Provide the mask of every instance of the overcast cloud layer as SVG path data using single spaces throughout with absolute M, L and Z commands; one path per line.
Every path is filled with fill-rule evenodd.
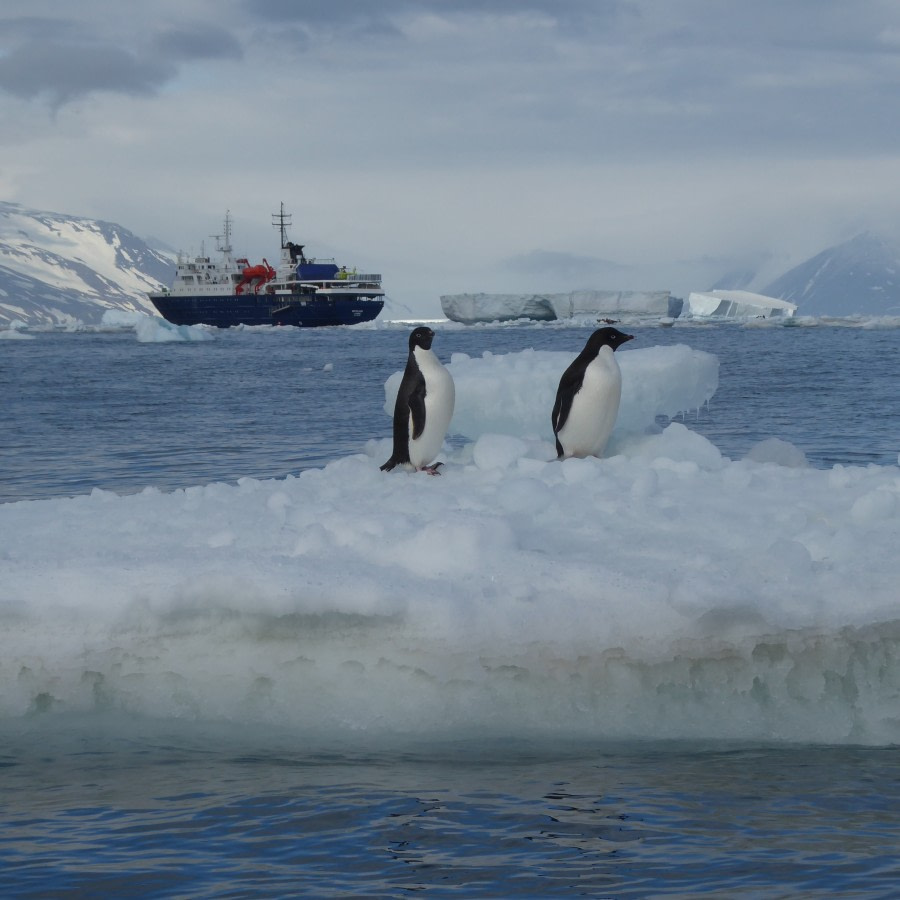
M 314 252 L 385 274 L 387 293 L 421 313 L 439 314 L 438 294 L 465 291 L 565 290 L 580 287 L 703 290 L 730 268 L 765 266 L 773 275 L 836 242 L 868 229 L 894 237 L 900 202 L 900 4 L 877 0 L 738 3 L 709 0 L 381 0 L 162 0 L 137 6 L 98 0 L 63 5 L 45 0 L 4 0 L 0 22 L 0 200 L 114 221 L 188 251 L 219 230 L 226 208 L 235 219 L 234 244 L 254 258 L 276 253 L 270 215 L 282 200 L 294 215 L 293 237 Z

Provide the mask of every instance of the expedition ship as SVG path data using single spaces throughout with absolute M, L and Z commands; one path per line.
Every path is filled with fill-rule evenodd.
M 359 274 L 356 270 L 337 265 L 333 259 L 306 258 L 303 246 L 287 240 L 287 227 L 291 224 L 282 202 L 279 213 L 273 214 L 273 225 L 280 230 L 281 249 L 279 265 L 274 269 L 265 258 L 261 264 L 251 266 L 247 258 L 235 258 L 231 249 L 231 214 L 226 212 L 223 235 L 215 235 L 221 259 L 214 261 L 202 254 L 192 259 L 179 252 L 175 279 L 170 289 L 149 293 L 149 299 L 164 318 L 176 325 L 205 324 L 224 328 L 239 325 L 285 325 L 308 327 L 354 324 L 374 320 L 385 305 L 380 274 Z

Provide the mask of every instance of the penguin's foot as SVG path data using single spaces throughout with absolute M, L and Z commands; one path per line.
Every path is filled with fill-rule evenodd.
M 438 470 L 443 464 L 442 462 L 438 462 L 432 464 L 428 466 L 424 466 L 419 470 L 430 474 L 428 475 L 436 476 L 441 474 Z

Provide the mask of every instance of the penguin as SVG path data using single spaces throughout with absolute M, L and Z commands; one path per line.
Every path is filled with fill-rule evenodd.
M 450 373 L 440 362 L 431 349 L 435 333 L 429 327 L 419 326 L 412 331 L 409 338 L 409 355 L 395 404 L 393 419 L 393 451 L 391 457 L 379 469 L 387 472 L 398 466 L 435 475 L 440 474 L 437 470 L 442 463 L 432 463 L 440 450 L 453 414 L 455 399 L 455 387 Z
M 621 397 L 621 372 L 613 351 L 634 337 L 610 326 L 593 331 L 582 351 L 565 371 L 560 380 L 552 413 L 552 424 L 559 458 L 573 457 L 601 456 L 615 424 Z

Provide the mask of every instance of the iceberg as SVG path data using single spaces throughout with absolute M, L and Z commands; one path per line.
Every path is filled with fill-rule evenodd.
M 440 300 L 442 309 L 447 318 L 465 324 L 472 324 L 480 322 L 509 321 L 524 318 L 539 321 L 552 321 L 557 318 L 550 299 L 552 295 L 498 294 L 477 293 L 473 294 L 441 295 Z
M 447 295 L 439 297 L 443 312 L 449 319 L 466 324 L 509 321 L 523 318 L 541 321 L 550 321 L 588 316 L 607 315 L 619 316 L 636 315 L 676 316 L 680 313 L 682 301 L 671 297 L 669 291 L 574 290 L 569 292 L 537 294 L 488 294 L 484 293 Z
M 779 316 L 792 317 L 797 309 L 796 305 L 787 301 L 741 290 L 716 290 L 709 292 L 691 292 L 688 298 L 688 314 L 693 317 L 774 317 Z

